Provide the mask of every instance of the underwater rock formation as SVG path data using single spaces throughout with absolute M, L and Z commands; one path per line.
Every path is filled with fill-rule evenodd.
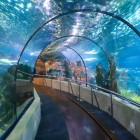
M 72 77 L 70 68 L 68 63 L 65 59 L 64 62 L 65 75 L 66 78 L 71 78 Z
M 96 82 L 97 86 L 99 86 L 110 90 L 115 92 L 120 93 L 120 90 L 119 92 L 116 78 L 116 65 L 114 61 L 114 57 L 112 56 L 110 57 L 109 58 L 109 71 L 106 70 L 101 64 L 102 63 L 98 63 L 96 67 L 95 74 Z
M 110 57 L 109 58 L 109 65 L 110 71 L 109 69 L 108 83 L 108 89 L 115 92 L 120 93 L 120 90 L 119 92 L 116 78 L 116 65 L 114 61 L 114 57 L 112 56 Z
M 96 84 L 101 87 L 106 88 L 108 88 L 108 80 L 107 82 L 108 78 L 108 73 L 105 69 L 101 64 L 102 63 L 98 63 L 96 67 L 95 74 Z

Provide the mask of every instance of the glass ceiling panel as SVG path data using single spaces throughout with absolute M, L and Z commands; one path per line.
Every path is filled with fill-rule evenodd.
M 118 1 L 109 1 L 85 0 L 81 1 L 77 0 L 75 1 L 71 0 L 59 1 L 53 0 L 32 1 L 2 0 L 0 3 L 1 10 L 0 17 L 0 21 L 1 41 L 2 45 L 1 49 L 6 48 L 7 53 L 13 58 L 18 59 L 21 51 L 26 42 L 34 31 L 46 21 L 47 21 L 53 17 L 62 13 L 72 10 L 90 8 L 94 9 L 98 7 L 100 9 L 106 11 L 112 12 L 122 16 L 129 21 L 135 21 L 134 25 L 139 26 L 139 5 L 140 5 L 138 0 L 134 0 L 132 3 L 130 0 Z M 65 17 L 54 21 L 44 28 L 46 32 L 42 30 L 38 37 L 43 39 L 35 41 L 36 37 L 31 41 L 33 42 L 32 47 L 28 49 L 30 52 L 33 48 L 37 48 L 38 44 L 40 44 L 39 48 L 42 46 L 40 43 L 44 42 L 45 45 L 44 39 L 48 38 L 48 43 L 53 39 L 49 39 L 51 33 L 51 38 L 59 37 L 66 34 L 78 34 L 91 37 L 97 40 L 101 41 L 99 37 L 104 30 L 103 26 L 107 26 L 103 23 L 111 21 L 107 19 L 101 14 L 93 13 L 82 14 L 80 13 L 78 14 L 72 14 L 65 18 Z M 108 25 L 112 26 L 112 20 Z M 12 51 L 16 52 L 15 54 L 11 54 Z M 124 35 L 124 31 L 119 33 Z M 26 53 L 31 53 L 27 51 Z M 41 35 L 44 34 L 44 38 L 43 35 Z
M 52 48 L 52 44 L 56 44 L 56 42 L 51 44 L 41 53 L 41 56 L 44 58 L 49 58 L 47 59 L 51 58 L 50 59 L 54 58 L 55 59 L 60 58 L 58 59 L 63 58 L 64 60 L 64 58 L 68 60 L 69 62 L 73 62 L 76 63 L 77 61 L 81 61 L 81 64 L 84 68 L 84 65 L 81 59 L 78 54 L 74 51 L 68 48 L 64 49 L 63 47 L 63 51 L 60 49 L 54 49 L 50 50 L 49 48 Z
M 114 13 L 125 19 L 133 25 L 140 31 L 140 22 L 139 24 L 140 18 L 140 2 L 139 0 L 135 0 L 131 1 L 132 0 L 128 0 L 118 1 L 114 0 L 110 2 L 110 6 L 111 5 L 108 11 L 112 13 Z
M 94 40 L 108 52 L 108 54 L 113 54 L 118 53 L 117 50 L 121 49 L 124 47 L 128 47 L 128 44 L 132 46 L 132 42 L 136 42 L 137 40 L 139 43 L 139 39 L 137 35 L 127 26 L 121 22 L 107 15 L 90 12 L 85 13 L 79 12 L 78 13 L 70 14 L 61 17 L 54 20 L 50 22 L 46 25 L 39 31 L 34 36 L 26 47 L 25 52 L 29 54 L 33 53 L 33 49 L 36 52 L 41 52 L 41 50 L 56 39 L 64 36 L 71 35 L 81 35 L 85 36 Z M 126 41 L 121 41 L 121 43 L 119 43 L 120 37 Z M 66 45 L 70 45 L 73 41 L 74 40 L 69 40 L 69 44 Z M 23 56 L 21 57 L 24 57 L 24 53 Z M 128 39 L 129 36 L 129 41 Z
M 51 43 L 53 44 L 49 46 L 46 48 L 46 52 L 48 50 L 58 50 L 62 52 L 63 54 L 64 50 L 66 52 L 69 50 L 74 49 L 74 51 L 75 51 L 80 54 L 80 55 L 84 61 L 88 70 L 89 68 L 91 72 L 92 70 L 92 74 L 88 72 L 88 76 L 93 75 L 94 71 L 95 68 L 98 62 L 102 62 L 103 67 L 107 69 L 108 69 L 108 61 L 105 54 L 104 53 L 99 46 L 98 46 L 94 43 L 88 40 L 81 37 L 74 37 L 70 36 L 72 37 L 66 37 L 61 39 L 56 42 L 58 43 Z M 65 53 L 66 57 L 71 56 L 70 59 L 77 59 L 72 57 L 73 53 L 72 52 L 72 56 L 70 53 Z M 69 43 L 70 40 L 74 40 L 73 41 L 70 45 Z M 67 45 L 68 43 L 69 45 Z
M 49 61 L 47 60 L 60 61 L 67 60 L 69 63 L 69 60 L 65 57 L 67 56 L 64 56 L 61 52 L 57 51 L 53 50 L 55 51 L 50 51 L 46 52 L 45 50 L 39 55 L 38 59 L 40 59 L 44 62 Z
M 119 71 L 123 68 L 128 69 L 135 67 L 131 65 L 123 65 L 129 60 L 129 64 L 133 59 L 136 63 L 137 64 L 138 62 L 134 59 L 139 58 L 139 54 L 136 53 L 139 46 L 139 38 L 136 34 L 135 32 L 122 22 L 114 18 L 107 15 L 101 13 L 91 12 L 79 12 L 75 13 L 70 13 L 66 15 L 58 17 L 47 24 L 37 32 L 29 42 L 26 47 L 21 57 L 20 63 L 27 64 L 34 68 L 35 61 L 42 50 L 51 43 L 56 40 L 62 37 L 71 35 L 78 36 L 83 36 L 92 40 L 96 42 L 99 46 L 103 48 L 108 55 L 109 56 L 113 56 L 116 62 L 117 68 Z M 90 67 L 89 60 L 93 59 L 93 57 L 89 57 L 84 54 L 82 54 L 83 48 L 84 47 L 80 47 L 80 45 L 82 46 L 79 42 L 74 45 L 73 46 L 74 39 L 70 38 L 65 41 L 63 41 L 58 45 L 61 46 L 68 46 L 76 48 L 77 52 L 80 53 L 85 61 L 88 61 L 86 65 Z M 127 60 L 123 59 L 123 61 L 119 61 L 121 53 L 122 52 L 127 48 L 130 48 L 127 50 L 131 50 L 131 46 L 136 48 L 132 51 L 123 54 Z M 17 47 L 22 46 L 21 43 L 24 44 L 24 39 L 21 41 L 21 38 L 17 39 L 19 43 L 20 41 L 20 46 L 17 42 L 15 43 Z M 18 50 L 14 57 L 18 60 L 21 49 L 17 49 Z M 102 58 L 102 61 L 104 61 L 103 55 L 100 55 L 104 52 L 98 54 L 98 58 L 96 55 L 96 59 Z M 109 10 L 108 6 L 103 7 L 98 6 L 103 10 L 107 11 Z M 94 46 L 88 47 L 87 51 L 93 51 Z M 107 67 L 107 61 L 103 64 L 106 65 L 103 67 Z M 85 44 L 83 43 L 85 45 L 86 45 L 86 41 Z M 15 49 L 16 50 L 16 46 Z
M 0 3 L 0 7 L 1 11 L 0 16 L 0 22 L 1 28 L 0 26 L 1 36 L 5 39 L 1 41 L 1 42 L 5 44 L 5 45 L 10 43 L 12 47 L 8 49 L 12 49 L 13 50 L 18 47 L 19 52 L 16 54 L 20 54 L 21 51 L 25 43 L 30 36 L 39 26 L 53 17 L 62 13 L 72 10 L 78 9 L 91 8 L 95 9 L 95 7 L 97 7 L 102 10 L 107 11 L 109 11 L 117 14 L 126 19 L 131 23 L 139 28 L 139 17 L 140 5 L 139 0 L 134 0 L 133 2 L 130 0 L 118 1 L 120 0 L 114 1 L 115 0 L 110 1 L 110 0 L 106 1 L 100 0 L 101 1 L 93 0 L 74 0 L 76 1 L 70 0 L 63 0 L 58 1 L 54 0 L 46 0 L 36 1 L 30 0 L 32 1 L 5 0 L 1 0 Z
M 56 69 L 55 66 L 53 70 L 57 69 L 55 70 L 58 72 L 57 70 L 59 70 L 63 71 L 65 68 L 65 75 L 64 77 L 76 79 L 80 78 L 82 76 L 85 83 L 85 74 L 86 76 L 85 71 L 85 64 L 84 66 L 83 61 L 78 54 L 74 51 L 68 48 L 65 50 L 64 48 L 63 51 L 56 49 L 57 51 L 53 50 L 55 51 L 47 51 L 50 46 L 44 50 L 39 57 L 39 59 L 40 57 L 42 61 L 43 59 L 45 63 L 46 60 L 47 64 L 49 63 L 47 61 L 57 62 L 60 63 L 59 66 L 56 64 Z M 46 70 L 48 70 L 49 66 L 48 69 L 46 66 Z M 60 74 L 59 72 L 58 76 Z M 54 75 L 56 74 L 55 72 Z M 62 65 L 62 69 L 61 67 Z
M 44 74 L 55 76 L 57 77 L 55 78 L 65 77 L 70 78 L 71 76 L 70 67 L 70 63 L 68 59 L 60 52 L 56 51 L 50 52 L 45 52 L 45 51 L 41 53 L 37 60 L 35 68 L 36 73 L 41 73 L 41 70 L 40 72 L 42 65 L 39 65 L 42 63 L 38 63 L 39 61 L 44 63 L 43 65 L 45 66 L 45 70 Z M 66 71 L 67 68 L 67 73 Z

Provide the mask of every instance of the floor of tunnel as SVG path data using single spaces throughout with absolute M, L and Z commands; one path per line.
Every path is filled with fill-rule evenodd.
M 60 139 L 65 140 L 69 140 L 69 138 L 66 125 L 64 121 L 64 118 L 62 113 L 60 112 L 58 107 L 57 106 L 50 97 L 42 93 L 39 93 L 39 94 L 41 101 L 41 121 L 39 127 L 38 132 L 35 139 L 38 140 L 55 140 L 58 136 L 59 138 Z
M 105 126 L 105 128 L 110 134 L 110 132 L 116 137 L 118 138 L 116 139 L 123 140 L 138 140 L 135 136 L 131 134 L 128 130 L 119 123 L 110 115 L 102 110 L 101 110 L 97 107 L 85 101 L 80 99 L 75 96 L 73 96 L 73 95 L 66 92 L 61 91 L 61 93 L 62 93 L 71 99 L 86 110 L 89 114 L 92 114 L 93 118 L 98 122 L 102 125 L 100 126 Z
M 38 130 L 35 140 L 84 140 L 94 140 L 92 139 L 99 140 L 107 140 L 111 139 L 108 136 L 94 120 L 90 118 L 88 114 L 70 100 L 67 97 L 56 90 L 47 90 L 41 86 L 36 86 L 36 89 L 40 97 L 41 101 L 41 115 L 42 115 L 40 124 Z

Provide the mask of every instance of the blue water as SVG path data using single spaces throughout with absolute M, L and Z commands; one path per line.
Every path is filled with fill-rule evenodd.
M 66 46 L 70 47 L 76 50 L 81 56 L 85 62 L 87 68 L 90 71 L 89 76 L 94 74 L 96 65 L 100 62 L 107 71 L 108 69 L 108 61 L 104 52 L 100 48 L 104 50 L 108 56 L 114 56 L 115 61 L 117 69 L 117 77 L 118 81 L 125 80 L 127 84 L 124 88 L 128 90 L 132 90 L 136 92 L 139 85 L 140 79 L 139 69 L 140 67 L 140 49 L 139 45 L 140 43 L 140 39 L 136 33 L 124 23 L 116 19 L 104 14 L 100 14 L 95 12 L 80 12 L 78 13 L 72 13 L 58 18 L 47 24 L 47 25 L 40 29 L 30 41 L 25 50 L 21 56 L 20 64 L 26 64 L 34 68 L 34 65 L 38 56 L 43 49 L 49 45 L 53 51 L 60 51 L 64 55 L 71 61 L 82 61 L 78 55 L 72 51 L 66 50 Z M 131 0 L 118 1 L 90 0 L 67 0 L 63 1 L 49 0 L 44 0 L 38 1 L 34 0 L 30 1 L 10 0 L 1 0 L 0 3 L 0 55 L 0 60 L 4 60 L 6 62 L 0 61 L 0 73 L 2 73 L 12 65 L 13 65 L 13 61 L 18 61 L 22 50 L 30 37 L 41 25 L 50 19 L 60 14 L 74 10 L 84 9 L 88 8 L 93 10 L 98 9 L 112 13 L 115 13 L 129 22 L 138 30 L 140 31 L 140 4 L 139 0 L 133 0 L 133 4 Z M 69 35 L 82 36 L 91 39 L 93 42 L 90 41 L 81 37 L 65 38 L 58 40 L 57 39 Z M 125 77 L 121 77 L 122 72 L 125 68 Z M 55 41 L 56 39 L 55 43 L 51 43 Z

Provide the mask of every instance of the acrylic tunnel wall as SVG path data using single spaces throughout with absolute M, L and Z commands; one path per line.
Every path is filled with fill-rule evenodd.
M 126 0 L 122 1 L 116 0 L 105 1 L 101 0 L 100 1 L 94 0 L 66 0 L 62 1 L 52 0 L 45 0 L 39 1 L 33 0 L 29 1 L 7 0 L 1 0 L 0 3 L 0 78 L 0 135 L 2 136 L 7 129 L 16 119 L 30 101 L 34 98 L 33 91 L 33 86 L 32 82 L 33 78 L 33 74 L 39 74 L 55 76 L 60 76 L 63 78 L 70 78 L 76 80 L 80 80 L 83 82 L 87 82 L 113 91 L 140 104 L 140 45 L 140 4 L 139 0 Z

